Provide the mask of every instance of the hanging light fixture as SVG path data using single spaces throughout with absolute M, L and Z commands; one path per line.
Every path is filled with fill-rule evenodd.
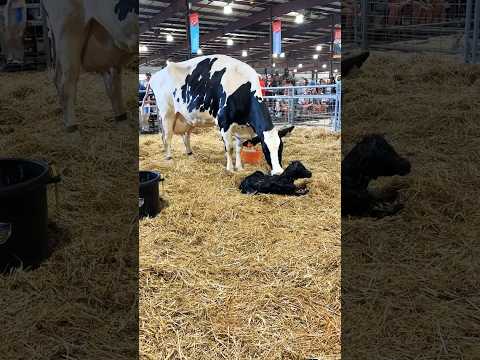
M 301 62 L 298 66 L 298 68 L 303 68 L 303 64 Z
M 274 53 L 272 54 L 273 58 L 278 58 L 278 54 L 276 53 Z
M 139 52 L 146 52 L 148 51 L 148 47 L 144 45 L 140 45 L 139 48 Z
M 322 45 L 317 45 L 316 47 L 316 51 L 321 51 L 322 49 Z
M 233 46 L 234 42 L 231 38 L 228 38 L 227 41 L 227 45 L 229 46 Z
M 322 68 L 326 69 L 324 68 L 327 68 L 327 64 L 323 64 L 322 67 Z
M 283 52 L 280 54 L 280 58 L 285 58 L 285 52 Z
M 313 59 L 318 60 L 319 59 L 319 55 L 318 54 L 314 54 L 313 57 Z
M 203 53 L 202 49 L 199 48 L 197 51 L 197 55 L 202 55 Z
M 173 36 L 171 35 L 173 34 L 167 34 L 166 37 L 166 41 L 169 42 L 173 42 L 174 40 Z
M 247 57 L 248 55 L 248 54 L 247 50 L 243 50 L 242 53 L 242 57 Z
M 224 8 L 224 14 L 229 15 L 233 13 L 233 9 L 231 3 L 227 4 Z
M 299 15 L 298 13 L 295 17 L 295 23 L 300 24 L 304 22 L 304 15 L 299 13 Z

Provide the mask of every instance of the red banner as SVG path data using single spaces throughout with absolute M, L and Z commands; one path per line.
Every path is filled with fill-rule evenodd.
M 191 26 L 195 26 L 199 24 L 199 17 L 198 13 L 191 13 L 189 16 L 190 24 Z
M 273 21 L 272 26 L 273 32 L 281 32 L 281 21 L 279 20 L 275 20 L 277 21 Z

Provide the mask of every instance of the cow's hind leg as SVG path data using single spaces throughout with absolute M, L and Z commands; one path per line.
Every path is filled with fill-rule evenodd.
M 63 112 L 64 122 L 67 132 L 75 132 L 78 128 L 75 111 L 75 107 L 77 92 L 77 86 L 80 73 L 81 63 L 81 57 L 83 41 L 83 35 L 77 31 L 69 30 L 68 21 L 64 32 L 56 38 L 56 47 L 57 61 L 55 79 Z M 71 29 L 76 29 L 80 26 L 71 26 Z
M 186 154 L 189 155 L 189 156 L 193 154 L 190 141 L 191 137 L 191 130 L 189 130 L 183 135 L 183 139 L 185 147 Z
M 173 135 L 175 119 L 175 114 L 171 112 L 167 112 L 159 115 L 162 120 L 162 138 L 164 145 L 165 152 L 165 156 L 167 160 L 172 160 L 171 148 L 171 144 Z
M 122 121 L 127 119 L 127 115 L 124 107 L 123 98 L 122 88 L 121 73 L 121 69 L 113 67 L 107 72 L 103 73 L 103 77 L 106 90 L 111 102 L 116 122 L 117 121 Z

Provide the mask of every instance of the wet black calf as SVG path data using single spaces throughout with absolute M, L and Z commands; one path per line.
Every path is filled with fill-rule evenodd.
M 308 189 L 297 187 L 294 183 L 295 179 L 310 178 L 313 174 L 299 161 L 293 161 L 285 170 L 281 175 L 274 175 L 272 176 L 263 174 L 261 171 L 257 171 L 244 179 L 241 183 L 239 187 L 242 193 L 247 194 L 265 193 L 266 194 L 293 195 L 303 195 L 307 193 Z
M 342 216 L 350 215 L 359 216 L 373 216 L 380 217 L 394 214 L 402 208 L 401 204 L 394 203 L 396 196 L 389 199 L 389 203 L 385 203 L 385 200 L 373 195 L 368 189 L 369 182 L 380 177 L 399 175 L 402 176 L 406 175 L 410 172 L 411 166 L 408 160 L 399 156 L 390 144 L 380 135 L 370 135 L 365 137 L 358 143 L 354 147 L 343 160 L 341 165 L 342 169 Z

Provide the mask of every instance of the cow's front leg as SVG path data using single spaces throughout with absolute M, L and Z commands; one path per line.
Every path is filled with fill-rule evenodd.
M 104 80 L 105 88 L 111 102 L 116 122 L 117 121 L 122 121 L 127 119 L 127 115 L 125 109 L 123 101 L 122 85 L 121 76 L 121 69 L 113 67 L 107 72 L 102 74 Z
M 189 130 L 183 135 L 183 139 L 185 147 L 186 154 L 190 156 L 190 155 L 194 154 L 193 153 L 190 142 L 191 136 L 191 130 Z
M 241 152 L 243 144 L 243 141 L 239 138 L 237 136 L 236 141 L 236 168 L 238 171 L 242 171 L 243 170 L 243 166 L 241 156 Z
M 222 129 L 222 136 L 224 143 L 225 147 L 225 151 L 227 163 L 227 168 L 226 166 L 227 171 L 232 172 L 234 172 L 233 159 L 234 148 L 234 144 L 232 136 L 229 130 L 225 132 Z

